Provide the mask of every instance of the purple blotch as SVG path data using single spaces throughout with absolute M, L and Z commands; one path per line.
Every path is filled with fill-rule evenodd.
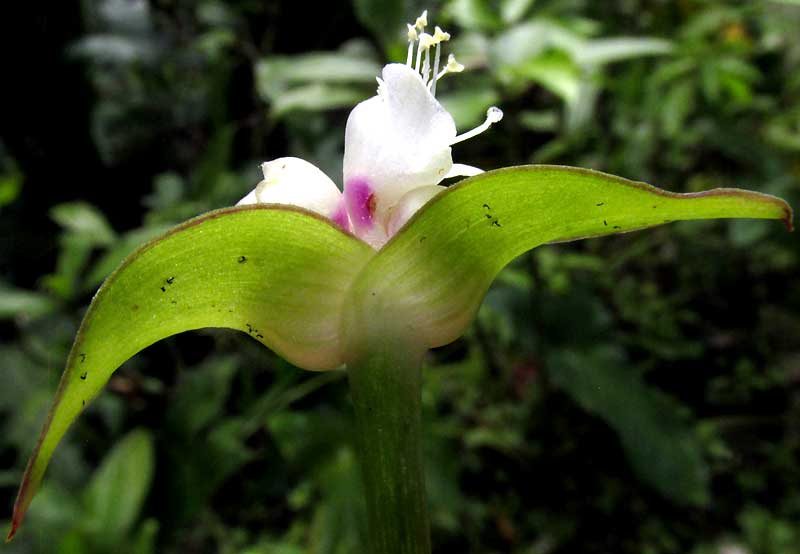
M 331 217 L 331 220 L 338 226 L 342 229 L 346 231 L 350 231 L 350 223 L 348 214 L 344 199 L 342 199 L 337 208 Z
M 360 177 L 353 177 L 346 182 L 344 188 L 344 195 L 346 207 L 352 223 L 357 230 L 368 230 L 372 228 L 374 224 L 373 217 L 376 205 L 376 201 L 374 192 L 367 179 Z

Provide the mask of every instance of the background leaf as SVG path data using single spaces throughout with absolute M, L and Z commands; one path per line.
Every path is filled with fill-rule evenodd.
M 110 451 L 93 477 L 84 495 L 84 501 L 86 508 L 83 524 L 87 530 L 95 536 L 100 547 L 109 548 L 118 543 L 130 532 L 139 514 L 150 487 L 154 469 L 154 456 L 152 439 L 148 431 L 141 429 L 131 432 Z
M 709 500 L 708 471 L 698 439 L 678 414 L 674 405 L 657 392 L 646 386 L 615 349 L 600 349 L 582 353 L 572 351 L 553 354 L 549 362 L 551 379 L 587 411 L 602 418 L 616 430 L 635 472 L 663 495 L 678 504 L 706 505 Z

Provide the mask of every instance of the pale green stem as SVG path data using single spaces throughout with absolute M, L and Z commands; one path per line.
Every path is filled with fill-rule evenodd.
M 357 355 L 348 362 L 348 373 L 355 413 L 368 513 L 369 554 L 431 554 L 430 534 L 421 450 L 421 367 L 422 353 L 416 353 L 404 343 L 384 337 L 367 345 L 361 344 Z

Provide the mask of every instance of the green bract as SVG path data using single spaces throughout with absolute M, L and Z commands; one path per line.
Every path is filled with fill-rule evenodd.
M 426 205 L 378 252 L 327 220 L 299 208 L 263 204 L 222 209 L 186 222 L 131 254 L 106 281 L 93 300 L 75 340 L 55 400 L 25 474 L 16 504 L 9 539 L 15 535 L 57 444 L 75 418 L 122 363 L 148 345 L 182 331 L 207 327 L 225 327 L 243 331 L 300 367 L 313 370 L 334 369 L 362 356 L 363 337 L 389 332 L 417 352 L 453 341 L 466 330 L 495 275 L 516 256 L 541 244 L 630 231 L 678 220 L 735 218 L 780 219 L 791 229 L 792 213 L 786 202 L 772 196 L 735 189 L 717 189 L 702 193 L 676 194 L 598 172 L 558 166 L 521 166 L 484 173 L 453 186 Z

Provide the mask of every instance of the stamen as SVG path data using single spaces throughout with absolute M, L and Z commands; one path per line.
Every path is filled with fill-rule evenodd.
M 445 68 L 436 76 L 436 80 L 440 79 L 445 75 L 449 73 L 458 73 L 464 71 L 464 66 L 457 62 L 453 54 L 448 55 L 448 62 Z
M 428 23 L 427 18 L 427 10 L 424 10 L 422 14 L 416 19 L 414 27 L 419 31 L 422 32 Z
M 419 66 L 421 65 L 423 51 L 427 56 L 429 48 L 433 45 L 433 37 L 425 32 L 419 34 L 419 42 L 417 52 L 416 62 L 415 69 L 418 73 L 422 68 L 422 72 L 424 72 L 424 67 Z M 426 60 L 429 67 L 429 57 L 426 57 Z
M 450 34 L 442 30 L 440 27 L 436 26 L 433 38 L 436 43 L 445 42 L 450 39 Z
M 449 145 L 453 145 L 471 138 L 487 130 L 492 124 L 500 121 L 503 117 L 503 112 L 498 108 L 493 106 L 488 109 L 486 115 L 486 120 L 479 126 L 467 132 L 457 136 Z
M 441 50 L 441 43 L 450 40 L 450 34 L 443 31 L 440 27 L 436 26 L 433 38 L 434 43 L 435 41 L 436 47 L 433 71 L 433 77 L 429 85 L 432 95 L 435 96 L 436 88 L 436 83 L 439 77 L 439 69 Z
M 431 93 L 435 98 L 436 88 L 436 84 L 438 80 L 439 76 L 438 70 L 440 62 L 441 44 L 437 42 L 434 61 L 433 78 L 430 87 Z
M 408 41 L 409 41 L 407 57 L 406 65 L 411 67 L 413 55 L 413 51 L 414 45 L 418 39 L 418 35 L 417 31 L 415 27 L 407 23 L 408 33 Z

